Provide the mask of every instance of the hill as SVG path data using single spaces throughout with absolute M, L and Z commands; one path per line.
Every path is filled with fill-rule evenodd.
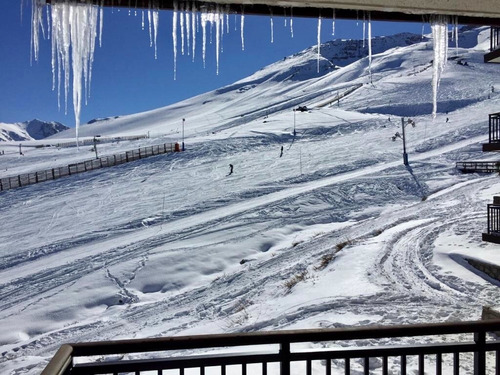
M 442 79 L 436 120 L 431 118 L 431 41 L 420 36 L 398 36 L 377 42 L 382 46 L 373 57 L 373 85 L 369 83 L 367 57 L 358 60 L 336 52 L 361 42 L 332 42 L 331 53 L 325 44 L 318 75 L 315 47 L 269 66 L 230 86 L 154 111 L 98 121 L 80 128 L 87 136 L 150 133 L 150 139 L 98 145 L 100 154 L 110 154 L 150 144 L 182 140 L 182 118 L 185 122 L 186 152 L 159 156 L 2 193 L 0 203 L 3 221 L 0 236 L 0 372 L 37 374 L 62 342 L 245 331 L 467 320 L 479 318 L 482 305 L 498 303 L 500 293 L 496 282 L 469 266 L 467 258 L 500 264 L 497 246 L 480 241 L 486 222 L 486 205 L 500 188 L 497 175 L 459 174 L 454 167 L 458 160 L 496 157 L 482 154 L 480 145 L 488 139 L 487 115 L 500 109 L 500 95 L 490 87 L 500 85 L 500 66 L 482 64 L 488 33 L 486 29 L 461 30 L 462 46 L 450 53 L 450 60 Z M 2 156 L 11 173 L 89 158 L 90 147 L 59 149 L 28 149 L 22 158 L 13 152 Z M 402 143 L 390 139 L 403 125 L 399 116 L 411 117 L 417 126 L 406 128 L 410 168 L 402 165 Z M 472 373 L 472 364 L 461 360 L 463 373 Z M 72 128 L 53 137 L 74 137 Z M 299 105 L 309 108 L 304 112 L 291 111 Z M 234 165 L 234 173 L 228 177 L 229 164 Z
M 65 130 L 70 129 L 66 126 L 57 122 L 45 122 L 34 118 L 33 120 L 20 123 L 10 124 L 4 123 L 0 123 L 0 141 L 12 141 L 17 142 L 21 141 L 38 140 L 51 136 Z

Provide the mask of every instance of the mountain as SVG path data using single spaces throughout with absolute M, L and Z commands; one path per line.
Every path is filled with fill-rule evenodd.
M 319 60 L 316 45 L 310 48 L 267 66 L 246 78 L 216 90 L 161 108 L 137 114 L 94 120 L 80 129 L 80 136 L 107 135 L 119 134 L 132 135 L 150 133 L 178 137 L 183 118 L 190 133 L 217 133 L 224 130 L 241 131 L 247 128 L 249 122 L 270 115 L 287 112 L 298 106 L 319 107 L 340 101 L 352 109 L 363 112 L 379 111 L 388 115 L 411 116 L 432 112 L 432 91 L 431 87 L 433 50 L 432 40 L 429 36 L 403 33 L 393 36 L 373 38 L 372 84 L 370 84 L 367 41 L 358 40 L 335 40 L 321 45 Z M 484 42 L 489 36 L 488 28 L 473 29 L 463 28 L 459 36 L 459 49 L 450 51 L 449 71 L 455 70 L 454 59 L 467 59 L 470 51 L 485 51 L 488 47 Z M 457 101 L 455 91 L 451 95 L 455 99 L 448 101 L 445 90 L 440 90 L 438 111 L 444 113 L 476 99 L 478 93 L 467 90 L 459 94 L 461 99 Z M 75 138 L 75 128 L 53 136 L 55 138 Z M 405 91 L 393 90 L 395 85 L 405 86 Z M 386 100 L 382 104 L 378 98 L 382 92 Z M 449 85 L 444 72 L 444 85 Z M 376 110 L 370 102 L 378 102 Z M 472 73 L 472 68 L 462 74 Z
M 36 119 L 20 123 L 9 124 L 5 123 L 0 123 L 0 141 L 19 141 L 38 140 L 43 139 L 68 129 L 68 127 L 58 122 L 47 122 Z
M 480 241 L 487 224 L 486 206 L 500 190 L 500 179 L 494 174 L 460 173 L 454 168 L 458 160 L 499 160 L 497 155 L 484 155 L 480 145 L 488 141 L 488 115 L 500 110 L 500 64 L 483 64 L 489 29 L 461 30 L 458 49 L 451 48 L 439 91 L 437 118 L 431 117 L 432 42 L 426 37 L 395 36 L 373 56 L 371 81 L 367 55 L 356 60 L 353 46 L 362 46 L 362 41 L 324 43 L 318 74 L 316 47 L 283 59 L 233 84 L 158 110 L 96 121 L 79 129 L 89 135 L 152 134 L 148 139 L 97 144 L 100 156 L 181 140 L 184 117 L 186 152 L 165 154 L 0 193 L 2 228 L 0 232 L 0 373 L 38 375 L 61 343 L 181 335 L 438 322 L 480 319 L 482 306 L 499 304 L 500 290 L 486 275 L 470 266 L 469 259 L 500 265 L 498 246 Z M 93 146 L 26 148 L 23 156 L 10 149 L 2 156 L 2 177 L 49 169 L 95 158 Z M 393 137 L 410 118 L 415 126 L 406 126 L 406 146 L 410 167 L 402 164 L 402 140 Z M 460 373 L 473 373 L 473 361 L 460 361 Z M 400 373 L 398 361 L 389 360 L 389 373 Z M 407 356 L 412 371 L 418 371 L 418 357 Z M 373 361 L 371 371 L 382 372 L 382 361 Z M 435 368 L 435 358 L 425 357 L 425 368 Z M 446 359 L 444 373 L 453 373 L 453 361 Z M 74 136 L 73 128 L 52 137 Z M 353 339 L 350 350 L 364 344 Z M 333 360 L 331 373 L 341 373 Z M 318 360 L 317 373 L 326 373 Z M 291 111 L 300 106 L 307 111 Z

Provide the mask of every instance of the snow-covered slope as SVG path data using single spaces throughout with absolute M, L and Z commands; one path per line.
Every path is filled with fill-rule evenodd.
M 40 140 L 58 133 L 65 130 L 70 129 L 66 126 L 57 122 L 47 122 L 36 119 L 20 123 L 10 124 L 4 123 L 0 123 L 0 141 L 19 141 Z
M 462 31 L 463 47 L 453 51 L 441 84 L 437 119 L 431 119 L 430 41 L 396 42 L 373 57 L 373 84 L 369 84 L 367 57 L 343 66 L 325 57 L 323 74 L 315 71 L 316 54 L 313 48 L 270 66 L 230 86 L 155 111 L 99 121 L 81 128 L 82 133 L 111 135 L 151 133 L 151 139 L 98 145 L 101 156 L 181 138 L 182 118 L 186 118 L 186 152 L 160 156 L 6 192 L 0 194 L 1 229 L 0 244 L 0 373 L 36 375 L 63 342 L 242 331 L 332 327 L 347 325 L 392 324 L 478 319 L 483 305 L 499 302 L 499 285 L 467 265 L 467 257 L 500 264 L 497 246 L 480 241 L 486 222 L 486 205 L 500 190 L 500 182 L 495 175 L 459 174 L 454 167 L 457 160 L 486 158 L 480 147 L 487 139 L 487 114 L 500 111 L 500 91 L 491 92 L 491 86 L 500 87 L 500 65 L 484 65 L 482 58 L 486 29 Z M 90 147 L 82 147 L 78 153 L 75 149 L 30 148 L 21 156 L 11 151 L 1 156 L 10 174 L 65 164 L 93 156 Z M 402 144 L 390 138 L 402 128 L 398 116 L 411 116 L 417 126 L 406 128 L 410 168 L 402 164 Z M 464 374 L 472 371 L 471 362 L 460 361 Z M 304 113 L 290 111 L 298 105 L 312 108 Z M 70 130 L 56 137 L 73 136 Z M 235 172 L 228 177 L 230 163 Z M 455 63 L 467 60 L 468 66 Z

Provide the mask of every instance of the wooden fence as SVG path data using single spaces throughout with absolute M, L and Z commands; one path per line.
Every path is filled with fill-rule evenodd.
M 500 162 L 496 161 L 466 161 L 464 162 L 457 162 L 456 165 L 457 169 L 464 173 L 483 173 L 500 172 Z
M 0 178 L 0 191 L 17 188 L 59 178 L 89 171 L 121 164 L 156 155 L 172 152 L 175 150 L 174 144 L 169 144 L 165 144 L 146 147 L 118 154 L 111 155 L 72 164 L 62 167 L 58 167 L 41 171 L 33 172 L 10 177 Z
M 128 141 L 144 139 L 148 138 L 147 133 L 142 135 L 125 136 L 113 137 L 99 137 L 98 140 L 99 143 L 107 143 L 123 141 Z M 67 142 L 51 143 L 47 146 L 52 146 L 64 148 L 65 147 L 76 147 L 76 141 L 70 141 L 72 142 Z M 94 138 L 84 138 L 79 140 L 79 146 L 94 145 Z

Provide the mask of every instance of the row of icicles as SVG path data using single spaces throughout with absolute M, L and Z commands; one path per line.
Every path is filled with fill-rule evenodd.
M 78 136 L 83 88 L 85 88 L 85 102 L 90 95 L 90 86 L 92 75 L 92 66 L 97 36 L 102 46 L 103 14 L 104 4 L 102 0 L 100 6 L 93 5 L 91 1 L 78 3 L 70 0 L 52 0 L 51 6 L 46 8 L 46 25 L 43 21 L 44 0 L 32 0 L 32 58 L 38 60 L 40 29 L 43 36 L 51 40 L 52 54 L 53 91 L 57 88 L 59 109 L 62 77 L 64 74 L 64 96 L 66 114 L 70 80 L 70 69 L 72 73 L 73 102 L 75 118 L 76 140 L 78 145 Z M 196 49 L 196 34 L 202 29 L 202 60 L 205 67 L 207 36 L 207 27 L 210 28 L 210 41 L 215 27 L 216 74 L 219 74 L 219 55 L 223 48 L 223 35 L 230 32 L 228 7 L 217 5 L 197 8 L 194 2 L 192 4 L 174 1 L 172 34 L 174 63 L 174 81 L 176 78 L 179 28 L 180 30 L 180 54 L 191 54 L 194 62 Z M 436 16 L 431 18 L 431 22 L 434 46 L 434 70 L 432 82 L 433 92 L 433 116 L 436 116 L 437 92 L 441 74 L 446 63 L 448 42 L 448 17 Z M 150 46 L 154 48 L 154 54 L 157 59 L 157 33 L 159 21 L 159 12 L 157 4 L 152 0 L 147 10 L 142 10 L 142 29 L 145 30 L 145 14 L 147 14 Z M 371 65 L 372 59 L 370 14 L 363 16 L 363 47 L 365 42 L 366 24 L 368 25 L 368 66 L 370 81 L 372 83 Z M 322 16 L 318 16 L 317 29 L 317 70 L 319 74 L 320 62 L 321 32 Z M 289 17 L 284 8 L 285 28 L 289 19 L 290 34 L 293 39 L 293 9 L 289 8 Z M 244 28 L 245 16 L 242 10 L 240 21 L 241 49 L 245 50 Z M 271 44 L 274 40 L 274 29 L 273 14 L 270 14 Z M 335 35 L 335 10 L 331 10 L 332 34 Z M 454 39 L 458 41 L 456 21 Z

